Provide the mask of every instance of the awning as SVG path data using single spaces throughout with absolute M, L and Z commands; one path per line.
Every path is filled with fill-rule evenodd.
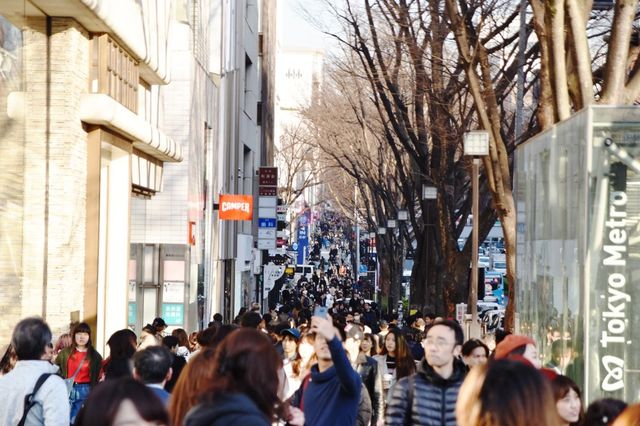
M 168 136 L 142 118 L 107 95 L 103 94 L 83 94 L 80 101 L 80 118 L 83 122 L 103 126 L 122 134 L 131 139 L 135 148 L 157 159 L 167 162 L 180 162 L 183 158 L 181 147 Z

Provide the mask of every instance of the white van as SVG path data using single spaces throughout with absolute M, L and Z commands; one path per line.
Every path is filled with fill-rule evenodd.
M 300 278 L 304 276 L 305 277 L 310 281 L 313 275 L 316 266 L 307 264 L 308 265 L 296 265 L 294 276 L 293 281 L 294 279 L 294 283 L 298 283 L 297 282 Z

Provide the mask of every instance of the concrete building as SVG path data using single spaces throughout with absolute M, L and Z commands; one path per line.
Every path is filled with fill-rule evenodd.
M 223 0 L 221 10 L 222 46 L 221 50 L 218 147 L 217 154 L 217 189 L 214 196 L 221 194 L 254 194 L 256 186 L 256 172 L 261 160 L 258 120 L 259 101 L 261 97 L 258 58 L 259 24 L 259 5 L 257 0 Z M 232 319 L 242 306 L 248 306 L 255 295 L 256 285 L 255 266 L 258 251 L 254 247 L 254 230 L 253 221 L 219 221 L 219 249 L 217 257 L 211 259 L 211 280 L 207 283 L 209 298 L 207 315 L 220 311 L 226 319 Z M 212 220 L 217 220 L 216 214 Z
M 139 197 L 152 198 L 162 191 L 165 163 L 182 161 L 182 148 L 164 132 L 161 87 L 169 82 L 168 39 L 172 8 L 169 0 L 151 2 L 99 0 L 11 0 L 0 3 L 0 306 L 4 318 L 0 326 L 0 343 L 6 343 L 16 322 L 27 315 L 42 315 L 57 334 L 67 331 L 70 322 L 84 320 L 94 325 L 94 344 L 103 351 L 105 340 L 113 331 L 127 327 L 127 285 L 129 269 L 131 207 Z
M 218 103 L 220 75 L 221 1 L 173 1 L 173 14 L 170 21 L 168 43 L 171 84 L 157 89 L 158 110 L 165 118 L 165 130 L 182 148 L 185 157 L 181 163 L 167 165 L 164 169 L 162 192 L 148 198 L 136 197 L 131 202 L 131 244 L 129 266 L 129 304 L 128 325 L 137 331 L 160 315 L 169 326 L 195 330 L 205 327 L 208 321 L 204 316 L 205 282 L 210 280 L 211 259 L 217 256 L 216 223 L 213 219 L 213 202 L 217 179 L 217 161 Z

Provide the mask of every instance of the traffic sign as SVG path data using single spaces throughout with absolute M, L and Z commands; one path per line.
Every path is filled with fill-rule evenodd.
M 276 167 L 259 167 L 259 186 L 277 186 L 278 168 Z
M 258 242 L 258 249 L 261 250 L 266 250 L 275 249 L 276 247 L 276 243 L 275 239 L 259 239 Z
M 259 228 L 258 231 L 258 239 L 275 239 L 276 237 L 276 232 L 275 228 Z
M 258 221 L 258 227 L 261 228 L 276 228 L 277 224 L 277 222 L 275 218 L 259 218 Z
M 259 189 L 259 196 L 277 196 L 277 187 L 273 186 L 274 187 L 264 186 L 260 186 Z

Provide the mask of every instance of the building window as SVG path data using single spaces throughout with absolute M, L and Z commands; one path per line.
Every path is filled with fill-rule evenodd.
M 91 92 L 106 94 L 132 111 L 137 113 L 139 75 L 138 62 L 115 41 L 106 34 L 94 36 L 92 47 L 93 51 Z

